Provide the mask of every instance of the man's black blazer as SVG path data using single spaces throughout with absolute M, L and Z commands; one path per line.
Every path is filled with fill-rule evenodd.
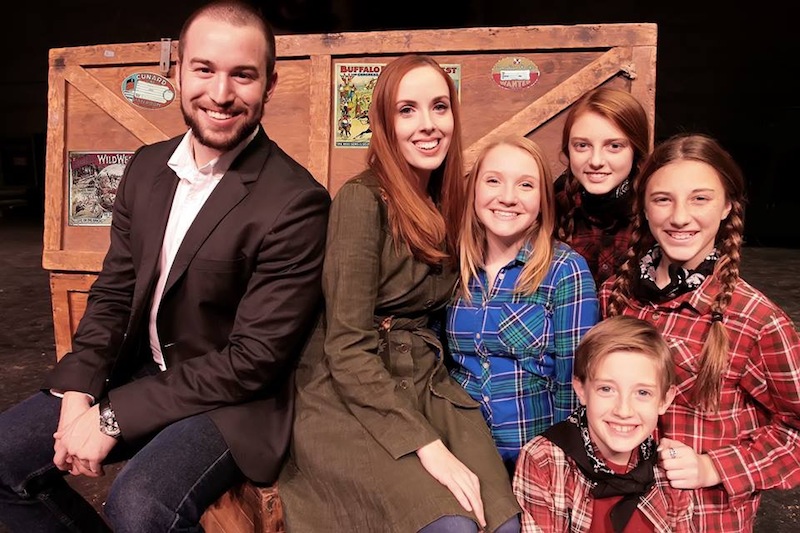
M 60 360 L 46 380 L 45 389 L 85 392 L 98 399 L 108 394 L 125 440 L 143 438 L 182 418 L 207 411 L 220 430 L 241 470 L 254 482 L 273 483 L 289 444 L 293 413 L 293 368 L 321 304 L 321 273 L 330 196 L 311 174 L 284 152 L 259 128 L 258 134 L 233 163 L 205 203 L 183 239 L 168 277 L 156 322 L 167 371 L 130 382 L 131 372 L 150 358 L 147 325 L 165 229 L 179 178 L 166 164 L 182 137 L 140 148 L 128 163 L 115 200 L 109 250 L 88 298 L 88 304 L 73 341 L 72 351 Z

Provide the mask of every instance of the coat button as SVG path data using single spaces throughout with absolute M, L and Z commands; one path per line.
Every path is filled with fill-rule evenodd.
M 658 320 L 661 316 L 661 312 L 659 311 L 654 311 L 652 315 L 652 316 L 654 320 Z
M 403 343 L 398 345 L 398 351 L 402 353 L 406 353 L 409 351 L 409 347 L 408 344 Z
M 424 302 L 424 306 L 425 308 L 429 308 L 433 307 L 434 303 L 435 303 L 433 299 L 429 299 Z
M 408 385 L 408 380 L 404 379 L 403 378 L 400 382 L 400 387 L 405 390 L 406 389 L 408 389 L 409 383 Z

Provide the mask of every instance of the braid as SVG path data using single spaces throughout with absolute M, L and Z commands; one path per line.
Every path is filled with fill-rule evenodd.
M 631 247 L 628 251 L 628 255 L 626 260 L 621 267 L 612 285 L 612 289 L 607 312 L 608 316 L 614 316 L 622 314 L 622 310 L 628 306 L 629 298 L 631 294 L 632 281 L 635 270 L 635 255 Z
M 580 190 L 580 185 L 568 169 L 566 173 L 566 179 L 564 191 L 564 200 L 562 203 L 561 216 L 558 222 L 558 239 L 566 243 L 570 243 L 574 235 L 575 227 L 574 216 L 577 206 L 576 198 Z
M 692 392 L 693 400 L 699 409 L 718 411 L 721 398 L 722 377 L 728 363 L 729 341 L 724 321 L 724 314 L 731 302 L 739 279 L 740 253 L 743 240 L 745 193 L 745 181 L 740 168 L 726 150 L 714 139 L 706 135 L 685 133 L 675 135 L 660 143 L 646 159 L 639 174 L 633 180 L 634 199 L 633 206 L 634 218 L 631 235 L 631 250 L 626 263 L 613 287 L 608 307 L 612 315 L 621 313 L 624 297 L 629 297 L 637 265 L 633 260 L 640 259 L 654 240 L 646 218 L 646 194 L 647 185 L 652 176 L 662 168 L 679 161 L 696 161 L 709 166 L 714 170 L 724 191 L 729 210 L 721 223 L 717 233 L 716 244 L 719 258 L 716 263 L 714 273 L 721 288 L 711 305 L 711 323 L 700 354 L 700 367 Z
M 652 238 L 643 216 L 635 216 L 631 223 L 631 235 L 626 260 L 620 268 L 612 287 L 612 292 L 608 306 L 608 312 L 609 316 L 622 314 L 623 309 L 628 306 L 628 302 L 632 294 L 632 288 L 635 280 L 639 274 L 639 261 L 649 247 Z M 634 197 L 634 213 L 639 213 L 638 201 Z M 642 228 L 643 221 L 645 226 L 644 232 Z
M 732 207 L 731 212 L 723 227 L 722 234 L 726 236 L 720 243 L 720 263 L 717 274 L 721 281 L 724 289 L 716 298 L 721 307 L 720 312 L 724 311 L 730 303 L 735 286 L 740 276 L 741 250 L 744 225 L 740 207 L 737 205 Z
M 719 407 L 722 376 L 728 362 L 729 341 L 727 331 L 721 318 L 729 305 L 739 277 L 740 253 L 742 243 L 743 225 L 742 208 L 738 202 L 734 202 L 732 209 L 721 230 L 723 237 L 719 243 L 719 259 L 714 273 L 720 281 L 722 289 L 716 297 L 711 307 L 712 315 L 711 327 L 700 355 L 701 366 L 693 391 L 693 398 L 703 409 L 717 411 Z
M 612 285 L 612 289 L 607 312 L 608 316 L 621 315 L 624 308 L 628 306 L 631 295 L 636 262 L 629 250 L 629 256 L 625 263 L 620 267 L 620 270 Z

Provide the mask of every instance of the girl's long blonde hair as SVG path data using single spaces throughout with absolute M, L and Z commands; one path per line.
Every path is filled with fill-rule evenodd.
M 540 178 L 540 210 L 536 221 L 528 230 L 526 239 L 533 241 L 533 252 L 523 268 L 516 285 L 515 292 L 528 295 L 536 291 L 547 273 L 553 257 L 555 218 L 555 205 L 553 181 L 551 170 L 543 151 L 535 142 L 523 136 L 512 136 L 486 146 L 479 155 L 467 177 L 466 205 L 463 213 L 461 237 L 459 243 L 461 290 L 464 298 L 470 301 L 469 286 L 470 279 L 478 279 L 478 268 L 483 267 L 486 247 L 486 229 L 477 216 L 475 209 L 475 194 L 478 176 L 482 165 L 488 153 L 497 146 L 506 145 L 518 148 L 530 154 L 537 164 Z

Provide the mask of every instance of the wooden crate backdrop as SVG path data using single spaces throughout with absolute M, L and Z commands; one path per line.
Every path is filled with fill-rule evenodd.
M 532 26 L 297 35 L 278 35 L 277 41 L 279 83 L 262 121 L 267 133 L 335 195 L 342 183 L 364 167 L 366 149 L 334 147 L 334 67 L 340 63 L 386 63 L 401 54 L 413 52 L 431 54 L 441 63 L 461 64 L 461 102 L 466 162 L 469 166 L 484 145 L 509 134 L 525 134 L 539 143 L 549 156 L 556 176 L 565 168 L 559 157 L 561 129 L 566 109 L 586 91 L 602 85 L 618 87 L 631 92 L 642 102 L 650 117 L 651 135 L 654 123 L 657 28 L 654 23 L 551 26 Z M 98 272 L 109 243 L 108 226 L 69 226 L 67 153 L 82 151 L 127 151 L 186 132 L 179 108 L 179 94 L 171 104 L 159 109 L 144 109 L 131 105 L 119 91 L 121 81 L 134 72 L 158 72 L 162 42 L 151 42 L 59 48 L 50 50 L 43 267 L 50 271 L 57 358 L 69 351 L 73 333 L 85 308 L 87 291 Z M 535 84 L 519 91 L 501 87 L 491 78 L 492 68 L 499 60 L 518 56 L 533 62 L 542 73 Z M 178 42 L 171 42 L 169 78 L 173 85 Z

